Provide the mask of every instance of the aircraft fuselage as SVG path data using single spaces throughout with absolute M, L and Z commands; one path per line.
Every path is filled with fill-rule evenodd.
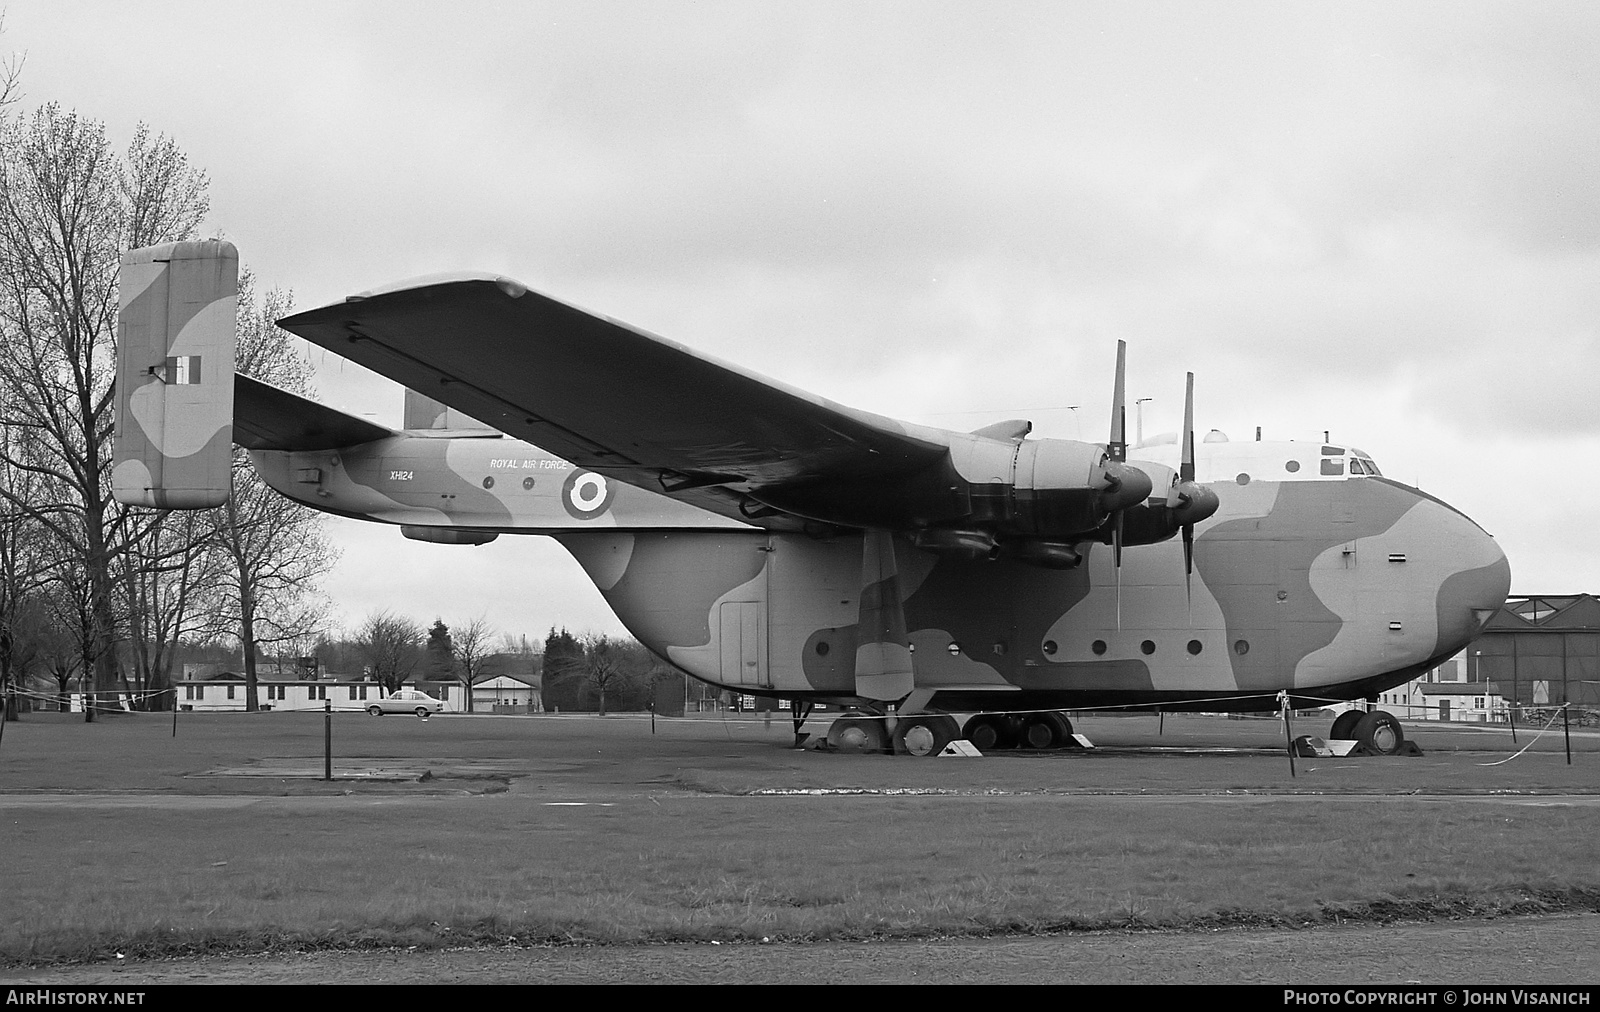
M 1282 688 L 1304 701 L 1369 697 L 1463 648 L 1509 591 L 1509 566 L 1493 539 L 1465 516 L 1428 495 L 1375 475 L 1350 476 L 1326 447 L 1301 443 L 1218 443 L 1201 448 L 1200 475 L 1220 497 L 1219 511 L 1197 527 L 1194 578 L 1187 582 L 1177 541 L 1128 550 L 1119 578 L 1106 547 L 1086 542 L 1082 566 L 1062 571 L 1008 559 L 972 560 L 927 552 L 897 538 L 895 550 L 917 686 L 937 693 L 931 705 L 948 709 L 1008 709 L 1152 703 L 1271 710 Z M 517 440 L 404 436 L 337 451 L 255 454 L 258 468 L 278 490 L 322 510 L 400 524 L 554 535 L 583 566 L 625 625 L 647 646 L 700 680 L 742 691 L 796 698 L 854 699 L 863 548 L 860 534 L 817 537 L 758 529 L 573 466 Z M 1143 465 L 1161 474 L 1160 446 L 1141 451 L 1157 459 Z

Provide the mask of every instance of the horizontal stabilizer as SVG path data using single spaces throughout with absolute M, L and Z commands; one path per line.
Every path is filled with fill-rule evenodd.
M 233 441 L 249 449 L 292 451 L 335 449 L 375 441 L 395 434 L 392 430 L 365 419 L 347 414 L 246 376 L 240 375 L 235 378 L 235 402 L 233 422 Z

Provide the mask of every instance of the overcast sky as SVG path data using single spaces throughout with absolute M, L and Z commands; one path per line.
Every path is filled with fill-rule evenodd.
M 1130 397 L 1145 397 L 1146 434 L 1179 426 L 1184 371 L 1197 372 L 1197 423 L 1237 438 L 1322 438 L 1366 449 L 1387 473 L 1457 505 L 1502 542 L 1518 593 L 1600 592 L 1600 7 L 1592 3 L 770 3 L 76 3 L 69 0 L 2 0 L 7 14 L 0 49 L 26 52 L 25 105 L 54 101 L 104 122 L 120 147 L 140 120 L 171 136 L 211 178 L 211 233 L 232 239 L 263 287 L 291 288 L 301 309 L 398 279 L 439 271 L 490 270 L 848 404 L 950 429 L 1031 416 L 1040 435 L 1104 440 L 1116 339 L 1129 341 Z M 326 586 L 349 621 L 385 606 L 423 621 L 486 615 L 503 631 L 622 629 L 575 564 L 547 538 L 509 538 L 475 549 L 409 543 L 393 528 L 329 520 L 344 559 Z M 385 382 L 318 350 L 319 392 L 329 403 L 398 426 L 401 395 Z

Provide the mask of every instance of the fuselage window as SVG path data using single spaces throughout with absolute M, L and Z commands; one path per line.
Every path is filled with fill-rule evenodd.
M 1299 471 L 1301 467 L 1301 463 L 1297 460 L 1290 460 L 1285 463 L 1285 469 L 1287 472 L 1294 473 Z

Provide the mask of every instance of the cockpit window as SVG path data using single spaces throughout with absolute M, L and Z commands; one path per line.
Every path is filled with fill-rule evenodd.
M 1345 462 L 1343 458 L 1324 458 L 1321 462 L 1321 474 L 1325 476 L 1342 476 L 1345 472 Z
M 1357 475 L 1366 473 L 1363 463 L 1359 458 L 1351 458 L 1349 462 L 1349 470 L 1351 474 Z

